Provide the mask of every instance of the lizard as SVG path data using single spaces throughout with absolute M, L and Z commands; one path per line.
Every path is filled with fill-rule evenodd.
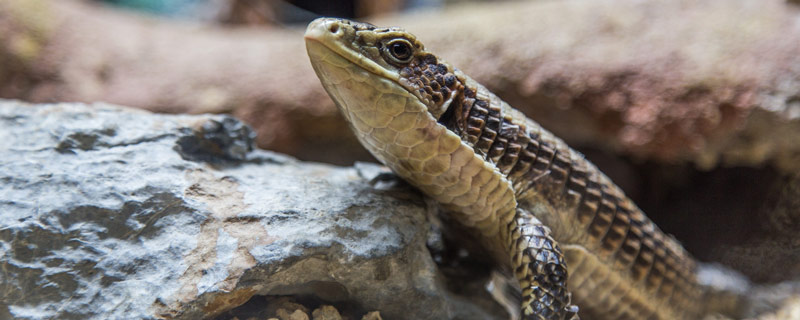
M 513 275 L 522 297 L 520 311 L 524 319 L 578 319 L 578 313 L 600 319 L 695 319 L 717 311 L 720 293 L 697 282 L 697 261 L 675 239 L 661 231 L 613 182 L 579 152 L 438 56 L 431 52 L 412 34 L 398 27 L 383 28 L 366 23 L 336 18 L 318 18 L 308 25 L 304 37 L 311 64 L 326 91 L 335 103 L 362 145 L 376 158 L 403 179 L 437 202 L 451 218 L 476 235 L 497 261 Z

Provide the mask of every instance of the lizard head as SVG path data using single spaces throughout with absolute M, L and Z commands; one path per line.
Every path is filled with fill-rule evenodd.
M 463 105 L 472 105 L 476 100 L 477 92 L 466 87 L 471 80 L 428 51 L 415 36 L 399 28 L 381 28 L 368 24 L 323 17 L 312 22 L 305 33 L 307 51 L 313 67 L 325 89 L 340 110 L 360 142 L 370 153 L 404 179 L 454 212 L 460 212 L 473 218 L 464 220 L 466 225 L 497 233 L 493 226 L 501 216 L 493 212 L 505 212 L 504 218 L 509 220 L 516 204 L 511 185 L 495 172 L 495 168 L 483 160 L 458 135 L 459 125 L 465 123 Z
M 439 119 L 446 111 L 460 87 L 460 83 L 454 73 L 454 68 L 431 53 L 426 51 L 424 45 L 413 35 L 400 28 L 380 28 L 370 24 L 334 18 L 320 18 L 310 23 L 305 33 L 306 45 L 313 66 L 328 91 L 335 100 L 350 100 L 348 93 L 365 98 L 370 96 L 362 94 L 375 89 L 350 87 L 353 92 L 342 92 L 343 88 L 338 88 L 338 95 L 331 92 L 329 85 L 363 77 L 378 78 L 389 81 L 401 87 L 421 102 L 435 119 Z M 360 83 L 368 87 L 374 85 L 371 80 Z M 341 108 L 343 103 L 353 101 L 336 101 Z M 370 74 L 353 74 L 367 71 Z

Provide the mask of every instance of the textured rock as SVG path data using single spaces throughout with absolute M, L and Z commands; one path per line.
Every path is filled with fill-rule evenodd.
M 407 189 L 383 191 L 373 189 L 355 168 L 339 168 L 327 165 L 299 162 L 286 156 L 258 150 L 249 152 L 253 132 L 228 116 L 168 116 L 103 104 L 89 106 L 78 104 L 29 105 L 12 101 L 0 101 L 0 242 L 0 318 L 43 319 L 139 319 L 162 318 L 194 319 L 217 315 L 264 295 L 311 296 L 331 304 L 356 302 L 365 311 L 378 310 L 388 318 L 446 318 L 470 313 L 461 319 L 484 319 L 486 314 L 447 291 L 426 246 L 427 236 L 426 207 L 416 193 Z
M 312 314 L 314 320 L 342 320 L 341 316 L 338 311 L 332 306 L 326 305 L 314 310 Z
M 308 295 L 302 296 L 257 296 L 253 298 L 245 304 L 228 311 L 214 318 L 215 320 L 266 319 L 281 319 L 295 317 L 307 317 L 313 320 L 353 320 L 371 316 L 378 320 L 381 314 L 377 311 L 365 312 L 352 301 L 346 303 L 336 302 L 340 306 L 341 310 L 320 300 Z
M 0 318 L 118 319 L 161 318 L 191 319 L 215 316 L 219 319 L 280 318 L 324 317 L 311 311 L 330 304 L 352 319 L 501 319 L 504 311 L 483 291 L 488 274 L 477 258 L 449 248 L 438 233 L 429 234 L 428 207 L 417 193 L 393 180 L 372 179 L 384 171 L 378 166 L 367 164 L 344 168 L 297 161 L 290 157 L 251 148 L 253 133 L 234 118 L 223 116 L 172 116 L 102 104 L 89 106 L 78 104 L 33 105 L 0 100 L 0 238 Z M 800 294 L 799 286 L 770 283 L 798 279 L 798 239 L 800 180 L 797 176 L 774 178 L 775 186 L 760 191 L 770 195 L 766 200 L 719 198 L 726 192 L 708 181 L 738 189 L 760 184 L 730 177 L 751 175 L 751 171 L 690 180 L 699 187 L 690 194 L 680 194 L 673 212 L 701 216 L 707 205 L 718 208 L 720 220 L 700 220 L 696 226 L 677 214 L 663 216 L 701 237 L 679 236 L 688 248 L 706 248 L 703 257 L 732 266 L 760 283 L 758 304 L 751 314 L 793 314 L 797 309 L 789 305 L 776 312 L 783 299 Z M 709 241 L 727 228 L 737 230 L 735 241 Z M 281 297 L 301 297 L 298 303 Z
M 374 311 L 367 314 L 363 317 L 362 316 L 362 320 L 382 320 L 382 318 L 378 312 L 377 312 Z

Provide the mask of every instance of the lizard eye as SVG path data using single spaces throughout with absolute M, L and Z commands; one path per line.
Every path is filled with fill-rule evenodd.
M 386 48 L 387 53 L 388 51 L 388 56 L 392 61 L 396 63 L 403 64 L 410 62 L 413 55 L 413 51 L 411 43 L 404 39 L 396 39 L 387 43 Z

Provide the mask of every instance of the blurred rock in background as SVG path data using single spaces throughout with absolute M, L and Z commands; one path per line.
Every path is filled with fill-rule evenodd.
M 346 18 L 361 18 L 410 10 L 431 8 L 441 6 L 446 3 L 455 1 L 431 0 L 344 0 L 334 1 L 312 0 L 161 0 L 96 0 L 97 2 L 174 18 L 216 22 L 237 25 L 258 25 L 307 23 L 319 16 L 330 16 Z
M 796 144 L 799 119 L 800 28 L 795 22 L 798 9 L 781 1 L 737 1 L 728 2 L 543 1 L 453 5 L 434 10 L 364 19 L 383 25 L 401 25 L 420 36 L 432 49 L 575 146 L 605 150 L 639 159 L 675 164 L 690 162 L 707 170 L 720 164 L 752 166 L 771 165 L 784 172 L 800 169 L 800 149 Z M 302 24 L 252 28 L 236 28 L 168 21 L 98 6 L 96 2 L 27 0 L 9 0 L 0 5 L 0 62 L 0 97 L 37 101 L 107 101 L 163 112 L 229 112 L 249 122 L 259 133 L 259 145 L 306 159 L 344 164 L 369 158 L 355 141 L 315 77 L 303 52 Z

